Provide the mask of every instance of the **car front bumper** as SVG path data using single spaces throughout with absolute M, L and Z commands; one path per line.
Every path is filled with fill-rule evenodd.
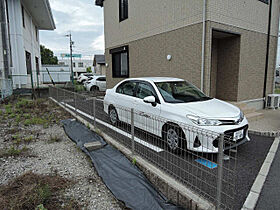
M 231 125 L 209 126 L 197 126 L 198 130 L 196 131 L 185 131 L 185 135 L 187 142 L 187 148 L 193 151 L 205 153 L 218 153 L 219 141 L 221 139 L 221 135 L 224 134 L 223 145 L 223 150 L 229 150 L 237 147 L 251 140 L 248 135 L 248 122 L 245 117 L 240 124 L 236 125 Z M 234 133 L 243 130 L 243 138 L 239 139 L 234 139 Z

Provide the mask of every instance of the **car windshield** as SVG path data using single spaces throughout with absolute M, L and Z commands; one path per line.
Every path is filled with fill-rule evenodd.
M 203 101 L 213 99 L 209 97 L 208 97 L 197 88 L 191 84 L 186 81 L 176 81 L 172 82 L 159 82 L 155 83 L 165 102 L 172 103 L 185 103 L 199 101 Z

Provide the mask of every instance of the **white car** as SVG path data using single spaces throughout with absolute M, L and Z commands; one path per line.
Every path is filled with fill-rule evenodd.
M 176 153 L 182 148 L 199 152 L 214 153 L 218 153 L 218 142 L 220 134 L 224 134 L 231 137 L 231 146 L 223 149 L 229 149 L 240 145 L 250 140 L 248 134 L 248 122 L 240 109 L 226 102 L 213 98 L 208 97 L 197 88 L 188 82 L 182 79 L 157 77 L 147 77 L 145 78 L 137 78 L 124 80 L 111 89 L 107 89 L 104 101 L 104 110 L 108 115 L 112 124 L 116 125 L 118 121 L 130 122 L 130 114 L 123 111 L 123 107 L 129 109 L 134 108 L 136 113 L 134 117 L 134 125 L 139 128 L 162 138 L 167 144 L 169 150 Z M 204 135 L 202 131 L 207 131 Z
M 85 85 L 87 91 L 106 91 L 106 76 L 93 76 L 93 78 L 86 82 Z
M 88 78 L 92 76 L 95 76 L 91 73 L 83 73 L 81 74 L 80 74 L 77 80 L 79 83 L 85 83 L 83 82 L 87 81 Z

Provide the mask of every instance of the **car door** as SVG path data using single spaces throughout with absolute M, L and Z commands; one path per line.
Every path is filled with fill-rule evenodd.
M 143 130 L 147 131 L 156 135 L 159 135 L 160 130 L 158 117 L 160 116 L 161 110 L 161 105 L 155 90 L 154 87 L 148 82 L 142 81 L 138 83 L 135 95 L 136 96 L 134 102 L 135 106 L 135 126 Z M 143 101 L 143 99 L 148 96 L 154 96 L 156 99 L 156 104 L 147 103 Z
M 122 83 L 116 88 L 115 103 L 114 105 L 117 111 L 118 115 L 120 121 L 125 122 L 130 124 L 131 122 L 131 108 L 135 108 L 134 104 L 135 102 L 135 98 L 136 84 L 138 84 L 134 81 L 127 81 Z
M 106 78 L 104 77 L 98 77 L 96 80 L 96 85 L 99 89 L 101 91 L 105 91 L 106 89 Z

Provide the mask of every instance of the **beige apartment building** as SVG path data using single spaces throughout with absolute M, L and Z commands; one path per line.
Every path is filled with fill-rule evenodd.
M 268 62 L 266 85 L 266 94 L 273 92 L 276 61 L 279 20 L 279 9 L 280 1 L 272 0 L 272 9 L 270 10 L 269 0 L 137 0 L 96 0 L 95 4 L 104 8 L 104 21 L 107 88 L 111 88 L 118 82 L 127 77 L 159 76 L 176 77 L 185 79 L 202 89 L 207 95 L 228 101 L 253 101 L 263 103 L 264 88 L 269 22 L 269 16 L 271 16 Z

